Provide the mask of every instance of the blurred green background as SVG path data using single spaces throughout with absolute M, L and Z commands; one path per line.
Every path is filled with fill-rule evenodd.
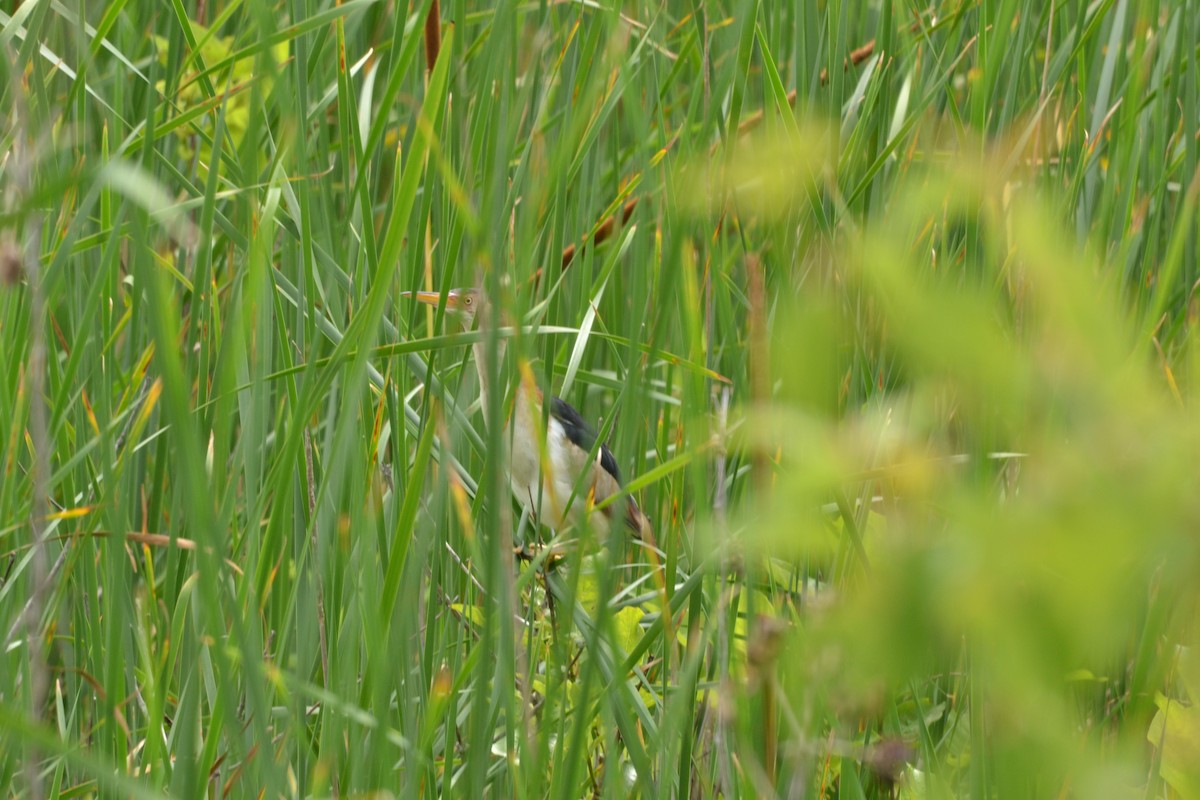
M 1200 553 L 1200 422 L 1191 405 L 1200 385 L 1194 333 L 1200 268 L 1200 19 L 1191 0 L 811 0 L 436 2 L 278 0 L 24 0 L 0 11 L 0 784 L 11 797 L 811 797 L 815 798 L 1200 797 L 1200 667 L 1193 652 Z M 482 285 L 504 313 L 483 339 L 511 341 L 500 377 L 528 376 L 576 406 L 609 444 L 655 531 L 648 541 L 539 529 L 515 505 L 479 405 L 468 334 L 402 292 Z

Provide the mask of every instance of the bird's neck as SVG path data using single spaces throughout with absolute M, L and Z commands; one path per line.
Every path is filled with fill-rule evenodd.
M 485 422 L 490 425 L 492 420 L 488 417 L 491 413 L 489 401 L 490 389 L 488 377 L 489 373 L 489 349 L 488 344 L 484 339 L 473 344 L 473 354 L 479 377 L 479 384 L 480 400 Z M 496 365 L 494 369 L 495 374 L 500 375 L 505 353 L 506 343 L 504 339 L 497 339 L 495 354 Z

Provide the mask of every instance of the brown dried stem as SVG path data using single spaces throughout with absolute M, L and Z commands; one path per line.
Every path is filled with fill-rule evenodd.
M 441 44 L 440 27 L 440 17 L 439 0 L 431 0 L 429 11 L 425 20 L 424 32 L 427 69 L 431 73 L 439 56 Z

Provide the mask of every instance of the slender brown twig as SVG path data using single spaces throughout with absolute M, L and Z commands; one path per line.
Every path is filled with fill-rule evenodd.
M 849 71 L 850 67 L 859 65 L 871 57 L 874 53 L 876 45 L 876 40 L 872 39 L 861 46 L 851 51 L 849 57 L 844 60 L 844 71 Z M 829 77 L 827 69 L 823 68 L 820 73 L 819 79 L 822 85 L 827 84 Z
M 584 246 L 590 241 L 593 245 L 597 245 L 610 238 L 616 228 L 618 215 L 622 224 L 626 223 L 630 218 L 639 202 L 640 198 L 634 197 L 627 201 L 619 212 L 615 212 L 602 221 L 589 236 L 585 235 L 580 243 L 580 247 Z M 568 268 L 577 254 L 577 246 L 573 243 L 563 250 L 561 262 L 562 270 Z

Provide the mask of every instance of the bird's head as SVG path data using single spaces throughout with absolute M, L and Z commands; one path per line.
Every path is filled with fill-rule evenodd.
M 463 327 L 467 329 L 471 328 L 477 315 L 486 304 L 486 297 L 481 290 L 473 288 L 458 288 L 450 290 L 446 297 L 446 310 L 461 320 Z M 436 292 L 416 292 L 411 294 L 418 302 L 437 307 L 442 296 Z

